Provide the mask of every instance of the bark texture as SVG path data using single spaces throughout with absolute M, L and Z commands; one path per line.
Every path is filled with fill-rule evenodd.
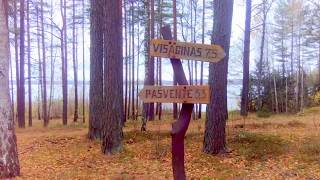
M 89 97 L 90 95 L 89 118 L 89 131 L 88 135 L 89 139 L 101 139 L 101 126 L 103 110 L 104 107 L 103 102 L 103 26 L 100 25 L 103 20 L 103 0 L 91 0 L 91 12 L 90 17 L 91 21 L 91 30 L 90 35 L 91 39 L 90 60 L 90 90 Z
M 19 90 L 18 88 L 19 93 L 18 112 L 18 124 L 20 128 L 25 128 L 25 84 L 24 67 L 25 63 L 24 58 L 25 53 L 24 40 L 24 0 L 20 0 L 20 43 L 20 76 L 19 81 L 20 79 L 19 86 Z
M 226 0 L 222 1 L 218 1 L 214 3 L 214 26 L 213 31 L 212 44 L 216 44 L 222 46 L 226 53 L 226 57 L 217 63 L 211 63 L 209 67 L 209 83 L 211 91 L 210 103 L 207 108 L 207 119 L 205 125 L 205 129 L 204 146 L 203 148 L 204 152 L 211 154 L 216 154 L 226 152 L 226 142 L 225 131 L 226 121 L 228 117 L 227 106 L 227 80 L 228 64 L 230 43 L 231 31 L 232 18 L 233 10 L 233 0 Z
M 30 11 L 29 13 L 30 0 L 27 0 L 27 5 L 26 3 L 27 11 L 26 9 L 27 15 L 27 52 L 28 58 L 27 56 L 28 62 L 28 123 L 29 127 L 32 127 L 32 97 L 31 80 L 31 49 L 30 44 L 31 46 L 30 31 Z
M 67 13 L 66 8 L 67 10 L 66 1 L 66 0 L 61 1 L 61 13 L 63 14 L 62 18 L 63 22 L 63 26 L 62 31 L 63 31 L 63 35 L 61 39 L 63 42 L 63 50 L 61 54 L 65 54 L 63 55 L 62 56 L 63 60 L 62 65 L 63 66 L 62 71 L 62 85 L 63 103 L 63 110 L 62 114 L 63 118 L 63 125 L 67 125 L 68 119 L 68 59 L 67 32 Z
M 76 56 L 77 52 L 75 51 L 79 48 L 75 47 L 77 46 L 76 38 L 77 34 L 76 33 L 75 10 L 76 9 L 75 4 L 75 0 L 73 0 L 72 3 L 72 42 L 73 40 L 72 49 L 73 64 L 74 82 L 74 92 L 75 96 L 74 101 L 74 117 L 73 121 L 76 122 L 77 122 L 78 118 L 78 63 L 77 63 L 78 61 Z
M 118 152 L 122 149 L 122 141 L 123 137 L 122 128 L 122 123 L 124 115 L 123 98 L 123 68 L 122 45 L 122 1 L 116 0 L 108 0 L 105 4 L 105 24 L 104 35 L 105 39 L 104 43 L 105 57 L 104 85 L 105 99 L 104 103 L 105 107 L 103 120 L 102 145 L 102 152 L 105 154 L 112 154 Z
M 42 74 L 43 84 L 43 97 L 42 108 L 44 123 L 44 127 L 47 127 L 49 123 L 49 119 L 47 107 L 47 78 L 46 78 L 47 76 L 46 56 L 45 36 L 44 23 L 44 15 L 43 0 L 41 0 L 41 33 L 42 39 L 41 37 L 42 43 L 42 62 L 43 70 Z
M 243 64 L 243 84 L 241 100 L 241 115 L 243 116 L 247 116 L 248 112 L 248 104 L 249 84 L 249 72 L 250 52 L 250 42 L 251 22 L 251 0 L 247 0 L 246 3 L 246 13 L 245 30 L 244 45 Z
M 10 97 L 9 82 L 9 38 L 7 20 L 7 9 L 8 1 L 4 0 L 0 0 L 0 38 L 0 85 L 1 83 L 0 90 L 0 178 L 9 178 L 17 176 L 20 174 L 20 170 L 17 150 L 16 137 L 14 129 L 13 114 L 12 114 Z
M 262 30 L 262 34 L 260 50 L 260 54 L 258 66 L 258 85 L 257 89 L 258 93 L 258 110 L 262 110 L 261 109 L 263 105 L 262 98 L 262 81 L 261 83 L 262 79 L 263 59 L 264 55 L 265 39 L 266 29 L 267 13 L 266 0 L 263 0 L 263 9 Z

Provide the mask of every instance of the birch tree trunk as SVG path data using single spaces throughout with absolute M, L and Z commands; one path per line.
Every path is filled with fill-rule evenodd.
M 0 43 L 0 97 L 0 178 L 9 178 L 17 176 L 20 174 L 20 170 L 17 150 L 16 137 L 14 129 L 14 123 L 12 117 L 11 105 L 10 101 L 9 82 L 9 38 L 7 18 L 7 10 L 8 4 L 7 0 L 0 0 L 0 38 L 1 36 Z

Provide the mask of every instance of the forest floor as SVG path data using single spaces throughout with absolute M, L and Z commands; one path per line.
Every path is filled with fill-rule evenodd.
M 230 114 L 226 129 L 228 142 L 228 147 L 232 150 L 229 154 L 214 156 L 206 154 L 202 152 L 204 125 L 204 120 L 192 121 L 188 130 L 185 143 L 186 147 L 186 171 L 188 179 L 320 179 L 320 108 L 312 108 L 299 115 L 275 115 L 268 118 L 258 118 L 253 114 L 248 117 L 243 127 L 244 120 L 236 114 Z M 87 125 L 70 123 L 67 127 L 60 126 L 61 120 L 52 120 L 49 128 L 42 128 L 40 121 L 35 122 L 33 128 L 17 129 L 18 146 L 21 169 L 21 176 L 17 179 L 152 179 L 172 179 L 171 160 L 171 140 L 170 131 L 172 121 L 167 120 L 148 122 L 148 132 L 140 132 L 140 122 L 130 122 L 124 130 L 124 151 L 112 156 L 106 156 L 101 153 L 99 141 L 88 141 L 87 136 Z

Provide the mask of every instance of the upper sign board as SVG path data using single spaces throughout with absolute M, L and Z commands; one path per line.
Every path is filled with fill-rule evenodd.
M 151 40 L 150 49 L 150 55 L 152 56 L 168 58 L 184 59 L 193 60 L 197 60 L 201 61 L 212 62 L 214 63 L 219 61 L 223 59 L 226 55 L 224 51 L 221 46 L 215 45 L 209 45 L 201 44 L 189 43 L 181 42 L 170 40 L 157 39 L 153 39 Z
M 194 104 L 195 103 L 208 104 L 210 100 L 210 89 L 208 85 L 200 86 L 199 85 L 195 86 L 187 86 L 181 85 L 179 86 L 145 86 L 141 91 L 139 95 L 143 102 L 148 103 L 154 102 L 169 103 L 190 103 Z

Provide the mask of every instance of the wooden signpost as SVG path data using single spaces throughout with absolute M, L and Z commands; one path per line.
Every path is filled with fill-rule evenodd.
M 217 62 L 225 57 L 225 53 L 221 46 L 215 45 L 209 45 L 201 44 L 189 43 L 181 42 L 170 40 L 156 39 L 152 39 L 150 45 L 150 54 L 151 56 L 155 56 L 167 58 L 185 59 L 192 60 L 196 60 L 210 62 Z
M 207 104 L 209 103 L 210 97 L 209 99 L 210 91 L 209 86 L 205 85 L 206 86 L 184 86 L 180 85 L 182 86 L 145 86 L 142 90 L 139 95 L 143 102 L 148 103 L 154 102 L 167 103 L 187 103 L 192 104 L 196 103 Z
M 150 41 L 150 50 L 151 56 L 157 56 L 166 58 L 170 58 L 170 59 L 177 82 L 179 86 L 145 86 L 139 94 L 140 98 L 146 103 L 155 102 L 178 103 L 182 103 L 182 107 L 177 121 L 172 124 L 172 130 L 171 134 L 172 140 L 172 160 L 173 176 L 175 180 L 182 180 L 186 179 L 184 163 L 184 138 L 190 122 L 191 116 L 193 111 L 194 103 L 208 104 L 210 100 L 210 90 L 209 86 L 189 86 L 183 68 L 182 63 L 180 59 L 184 59 L 197 60 L 211 62 L 217 62 L 221 60 L 225 57 L 225 52 L 220 46 L 214 45 L 209 45 L 186 43 L 178 42 L 172 40 L 172 36 L 170 26 L 161 27 L 161 33 L 164 40 L 158 39 Z

